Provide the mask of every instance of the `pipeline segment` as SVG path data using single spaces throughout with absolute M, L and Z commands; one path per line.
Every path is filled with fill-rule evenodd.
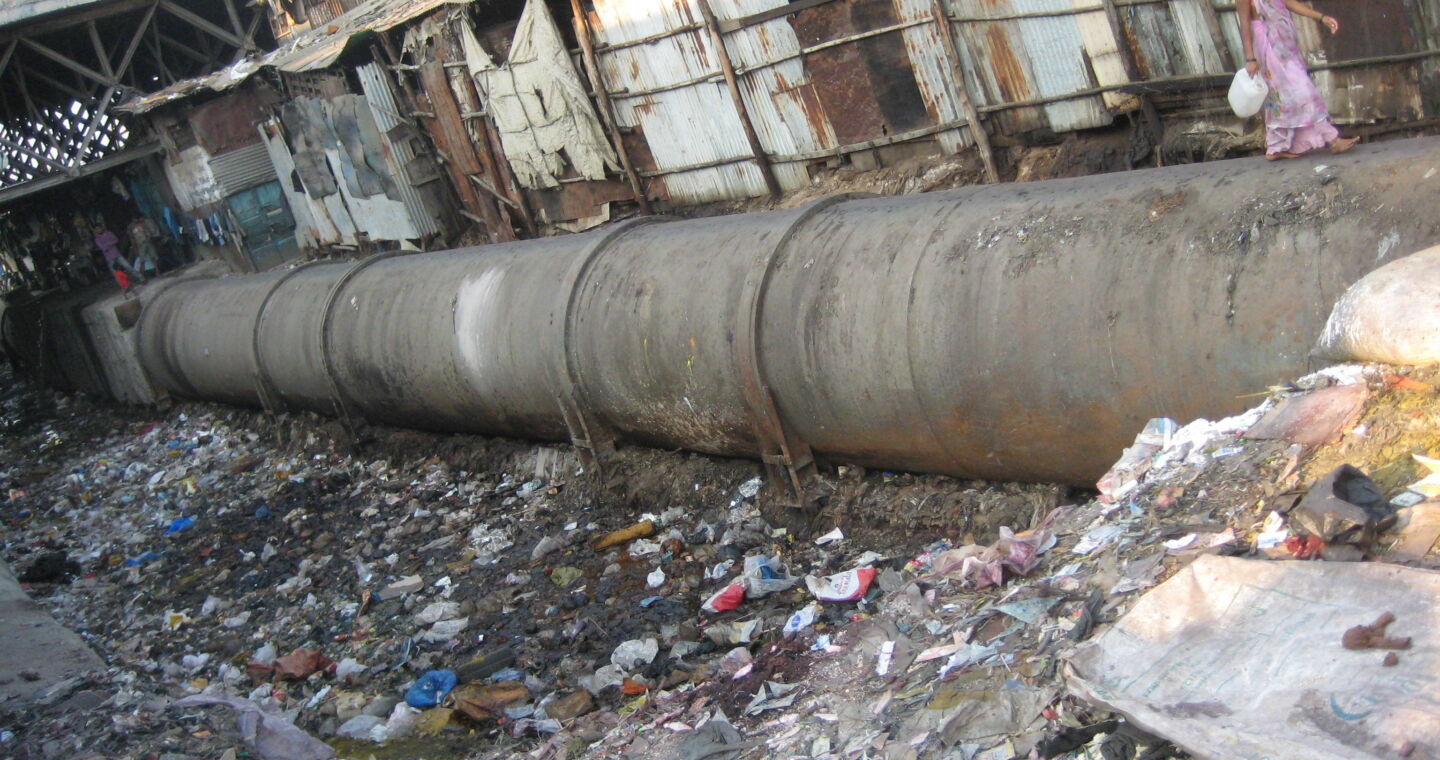
M 139 352 L 152 381 L 173 394 L 275 409 L 309 410 L 401 426 L 574 442 L 601 458 L 615 441 L 759 458 L 797 478 L 817 455 L 839 462 L 982 478 L 1091 483 L 1150 416 L 1218 416 L 1244 407 L 1240 397 L 1306 370 L 1306 355 L 1335 298 L 1366 270 L 1440 240 L 1440 142 L 1427 138 L 1366 147 L 1349 155 L 1277 165 L 1249 159 L 1082 178 L 883 198 L 836 197 L 788 211 L 674 221 L 644 218 L 590 233 L 443 252 L 307 265 L 291 271 L 179 283 L 155 297 L 140 319 Z

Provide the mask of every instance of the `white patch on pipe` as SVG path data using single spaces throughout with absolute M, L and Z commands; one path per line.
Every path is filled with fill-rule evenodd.
M 493 332 L 501 317 L 501 305 L 499 296 L 504 275 L 501 269 L 490 269 L 474 277 L 468 278 L 459 286 L 455 308 L 455 331 L 459 358 L 463 369 L 474 388 L 485 391 L 485 372 L 490 354 L 486 349 L 485 337 Z

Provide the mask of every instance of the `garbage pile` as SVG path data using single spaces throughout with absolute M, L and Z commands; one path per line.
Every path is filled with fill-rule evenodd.
M 412 757 L 647 758 L 1104 758 L 1239 757 L 1223 737 L 1235 714 L 1277 748 L 1276 704 L 1306 715 L 1308 755 L 1271 752 L 1272 757 L 1328 757 L 1325 741 L 1377 756 L 1434 752 L 1426 727 L 1399 728 L 1395 717 L 1363 737 L 1333 713 L 1321 716 L 1326 658 L 1354 656 L 1350 684 L 1371 666 L 1391 674 L 1423 674 L 1430 643 L 1413 598 L 1394 597 L 1372 574 L 1429 567 L 1440 524 L 1440 414 L 1433 372 L 1347 364 L 1273 390 L 1250 412 L 1218 421 L 1151 421 L 1094 490 L 1062 504 L 1065 489 L 1038 487 L 993 530 L 897 531 L 883 541 L 854 523 L 852 492 L 896 499 L 917 479 L 885 473 L 837 472 L 812 487 L 837 496 L 804 512 L 775 504 L 750 464 L 719 470 L 723 481 L 694 484 L 695 500 L 617 507 L 575 481 L 511 471 L 460 469 L 430 452 L 376 459 L 325 443 L 321 432 L 275 441 L 262 416 L 205 405 L 184 405 L 142 422 L 81 400 L 5 432 L 4 557 L 39 601 L 96 647 L 109 671 L 80 675 L 45 698 L 0 705 L 0 754 L 17 757 L 324 758 Z M 1207 625 L 1235 612 L 1217 602 L 1241 579 L 1266 577 L 1292 601 L 1319 582 L 1354 590 L 1322 615 L 1301 606 L 1272 630 L 1306 636 L 1303 646 L 1229 668 L 1258 645 L 1225 637 L 1267 619 L 1260 604 L 1230 628 Z M 1265 704 L 1233 703 L 1224 674 L 1263 672 L 1274 683 L 1295 687 Z M 1418 678 L 1379 702 L 1353 692 L 1336 704 L 1343 715 L 1412 707 L 1397 694 L 1429 694 Z M 1175 664 L 1148 639 L 1151 625 L 1190 639 L 1209 659 Z M 931 479 L 952 489 L 1014 494 L 1016 487 Z M 1141 677 L 1170 702 L 1141 699 L 1129 689 Z M 1118 683 L 1113 674 L 1144 661 L 1159 668 Z

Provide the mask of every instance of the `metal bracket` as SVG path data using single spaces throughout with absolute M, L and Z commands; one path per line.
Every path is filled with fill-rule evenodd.
M 267 311 L 273 297 L 283 284 L 300 272 L 319 264 L 332 262 L 309 261 L 292 268 L 279 277 L 266 293 L 258 309 L 253 327 L 251 344 L 252 354 L 253 374 L 257 392 L 263 410 L 268 413 L 279 411 L 285 411 L 283 402 L 261 358 L 260 347 L 260 334 Z
M 565 298 L 557 313 L 552 313 L 552 323 L 558 326 L 560 333 L 558 343 L 562 352 L 559 361 L 552 366 L 552 388 L 573 444 L 577 448 L 586 467 L 603 473 L 604 462 L 614 451 L 614 438 L 589 410 L 578 362 L 574 354 L 575 308 L 580 289 L 598 257 L 619 237 L 638 227 L 667 220 L 661 217 L 647 216 L 625 220 L 596 237 L 572 264 L 558 290 Z
M 331 352 L 330 330 L 333 307 L 344 288 L 354 277 L 370 266 L 386 259 L 403 255 L 407 252 L 397 250 L 374 254 L 358 262 L 332 285 L 324 304 L 320 329 L 320 338 L 321 358 L 327 382 L 337 414 L 353 434 L 355 429 L 351 412 L 354 404 L 345 394 L 338 380 Z
M 754 260 L 741 291 L 735 345 L 735 356 L 742 383 L 742 389 L 759 449 L 759 455 L 771 479 L 786 482 L 797 502 L 803 500 L 804 484 L 818 472 L 810 445 L 788 430 L 766 379 L 759 351 L 764 299 L 771 275 L 782 252 L 799 228 L 818 214 L 841 202 L 873 196 L 869 194 L 857 193 L 828 196 L 811 203 L 798 214 L 772 248 Z

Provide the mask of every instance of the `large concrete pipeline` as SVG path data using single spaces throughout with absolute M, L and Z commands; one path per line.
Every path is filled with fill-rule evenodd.
M 1336 297 L 1365 271 L 1440 240 L 1440 140 L 1420 139 L 1363 147 L 1349 155 L 1273 164 L 1254 159 L 900 197 L 827 199 L 796 210 L 667 222 L 642 219 L 585 234 L 442 252 L 310 265 L 288 271 L 177 284 L 155 298 L 140 319 L 140 359 L 154 381 L 174 394 L 249 405 L 340 413 L 401 426 L 573 441 L 598 451 L 609 439 L 755 458 L 800 469 L 814 453 L 832 461 L 984 478 L 1092 483 L 1149 416 L 1223 415 L 1246 405 L 1239 397 L 1306 370 L 1308 350 Z

